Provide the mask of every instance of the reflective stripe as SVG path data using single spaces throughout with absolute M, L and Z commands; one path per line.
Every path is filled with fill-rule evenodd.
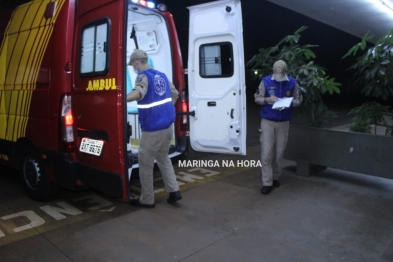
M 166 98 L 166 99 L 156 102 L 152 102 L 154 103 L 140 105 L 139 103 L 137 106 L 139 108 L 150 108 L 160 105 L 170 102 L 172 102 L 172 98 Z

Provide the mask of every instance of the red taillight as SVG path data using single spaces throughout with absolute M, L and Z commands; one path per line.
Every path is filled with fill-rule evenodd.
M 63 138 L 64 143 L 65 142 L 72 142 L 74 141 L 73 128 L 73 119 L 71 107 L 71 96 L 70 96 L 65 95 L 62 102 L 61 115 L 61 126 Z
M 188 112 L 188 108 L 187 103 L 183 102 L 182 103 L 182 112 Z M 183 115 L 183 119 L 182 123 L 185 124 L 187 124 L 187 119 L 188 121 L 187 115 Z
M 68 126 L 72 126 L 73 124 L 73 119 L 72 112 L 73 111 L 69 110 L 66 115 L 65 118 L 65 125 Z
M 180 93 L 181 109 L 182 113 L 187 113 L 188 111 L 188 106 L 186 97 L 186 93 L 187 92 L 183 91 Z M 182 131 L 187 131 L 188 127 L 187 128 L 188 119 L 188 115 L 184 114 L 182 117 L 180 129 Z
M 187 104 L 184 102 L 182 102 L 182 112 L 187 112 L 188 108 L 187 110 Z

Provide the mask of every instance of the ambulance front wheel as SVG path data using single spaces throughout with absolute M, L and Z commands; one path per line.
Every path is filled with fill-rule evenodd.
M 45 167 L 40 159 L 36 155 L 33 149 L 28 148 L 23 151 L 21 158 L 20 171 L 21 179 L 27 195 L 33 199 L 40 201 L 44 201 L 49 199 L 53 197 L 58 191 L 58 186 L 49 179 L 45 170 Z

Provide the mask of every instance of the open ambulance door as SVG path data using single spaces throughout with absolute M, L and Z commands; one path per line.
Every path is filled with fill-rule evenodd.
M 125 14 L 123 1 L 107 0 L 96 0 L 94 1 L 79 1 L 75 20 L 76 20 L 74 48 L 73 77 L 72 100 L 71 100 L 74 130 L 75 156 L 75 170 L 78 178 L 83 184 L 101 191 L 110 196 L 127 198 L 127 173 L 125 145 L 126 145 L 125 101 L 123 93 L 125 79 L 124 74 L 125 54 L 119 42 L 124 31 Z
M 213 2 L 189 7 L 190 14 L 188 72 L 190 120 L 190 142 L 193 149 L 198 151 L 246 155 L 246 100 L 243 45 L 241 4 L 239 0 L 221 0 Z

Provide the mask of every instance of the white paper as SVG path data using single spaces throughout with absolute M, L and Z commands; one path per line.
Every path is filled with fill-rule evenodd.
M 274 109 L 281 109 L 285 108 L 290 107 L 293 99 L 293 97 L 286 97 L 288 98 L 283 98 L 275 102 L 272 107 Z

